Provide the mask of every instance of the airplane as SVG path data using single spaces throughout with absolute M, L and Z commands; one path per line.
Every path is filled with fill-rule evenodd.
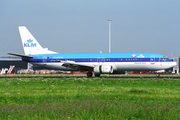
M 87 71 L 87 77 L 92 77 L 94 71 L 95 78 L 96 77 L 100 77 L 101 74 L 118 74 L 125 73 L 125 71 L 149 71 L 166 70 L 173 67 L 174 66 L 178 64 L 172 60 L 167 58 L 166 56 L 158 54 L 152 53 L 59 53 L 46 49 L 43 48 L 28 30 L 25 26 L 19 26 L 19 30 L 23 48 L 24 50 L 25 55 L 13 53 L 9 53 L 7 54 L 18 56 L 24 61 L 44 68 L 56 70 L 69 71 Z M 156 75 L 159 76 L 159 74 Z

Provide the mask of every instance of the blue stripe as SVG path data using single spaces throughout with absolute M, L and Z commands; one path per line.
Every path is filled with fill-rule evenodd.
M 175 62 L 169 59 L 165 60 L 161 60 L 160 58 L 151 59 L 153 58 L 104 58 L 106 59 L 99 58 L 101 59 L 93 58 L 88 59 L 90 58 L 87 59 L 87 58 L 78 59 L 80 58 L 70 59 L 50 59 L 52 58 L 44 59 L 33 59 L 23 58 L 22 57 L 23 61 L 30 62 L 56 62 L 55 60 L 67 61 L 67 60 L 71 61 L 80 62 L 99 62 L 97 61 L 102 62 Z
M 32 55 L 30 56 L 34 56 L 35 59 L 49 58 L 58 59 L 62 58 L 65 59 L 75 59 L 77 58 L 82 59 L 97 58 L 118 58 L 116 57 L 121 58 L 149 58 L 153 57 L 156 58 L 160 58 L 165 57 L 166 59 L 166 56 L 158 54 L 150 53 L 77 53 L 79 54 L 75 53 L 71 54 L 70 53 L 68 54 L 48 54 L 42 55 L 44 54 L 36 55 Z

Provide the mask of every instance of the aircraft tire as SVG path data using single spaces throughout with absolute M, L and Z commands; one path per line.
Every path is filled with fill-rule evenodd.
M 158 73 L 155 75 L 158 77 L 160 77 L 160 74 Z
M 95 74 L 95 77 L 100 77 L 100 74 Z
M 87 73 L 87 77 L 92 77 L 92 75 L 93 75 L 91 71 L 90 71 L 88 72 Z

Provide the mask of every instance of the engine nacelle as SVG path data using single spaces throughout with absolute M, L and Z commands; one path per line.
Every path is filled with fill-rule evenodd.
M 94 69 L 94 73 L 97 74 L 106 74 L 113 73 L 113 66 L 109 65 L 97 65 Z

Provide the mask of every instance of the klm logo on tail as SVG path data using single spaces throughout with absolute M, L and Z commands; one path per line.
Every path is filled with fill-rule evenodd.
M 35 42 L 34 44 L 32 39 L 27 40 L 27 43 L 24 43 L 24 47 L 36 47 L 36 43 Z

